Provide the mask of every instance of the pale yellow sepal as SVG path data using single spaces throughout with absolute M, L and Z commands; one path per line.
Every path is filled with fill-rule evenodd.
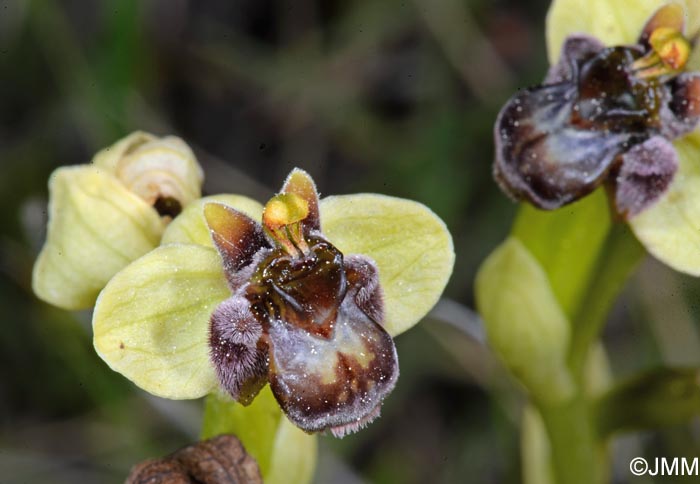
M 49 182 L 49 217 L 46 242 L 34 266 L 32 283 L 35 294 L 43 300 L 61 308 L 72 310 L 88 308 L 93 305 L 98 294 L 112 276 L 128 264 L 157 246 L 164 228 L 163 223 L 155 210 L 141 199 L 126 189 L 118 180 L 104 169 L 88 165 L 59 168 L 52 175 Z
M 329 241 L 345 254 L 361 254 L 372 258 L 378 266 L 381 285 L 383 289 L 386 315 L 384 326 L 392 336 L 402 333 L 420 321 L 437 302 L 445 287 L 453 270 L 454 254 L 452 238 L 443 221 L 428 208 L 418 202 L 376 194 L 359 194 L 355 195 L 333 196 L 321 200 L 320 208 L 322 231 Z
M 195 245 L 173 244 L 159 247 L 131 264 L 112 278 L 98 298 L 93 317 L 94 344 L 97 352 L 112 369 L 120 373 L 148 392 L 158 396 L 174 399 L 191 399 L 206 395 L 219 385 L 209 358 L 208 333 L 209 318 L 216 306 L 230 295 L 222 270 L 219 256 L 214 249 Z
M 700 42 L 691 52 L 686 68 L 687 71 L 700 71 Z
M 516 237 L 510 237 L 488 256 L 480 268 L 476 278 L 475 294 L 478 309 L 483 318 L 490 346 L 511 372 L 526 388 L 539 403 L 558 403 L 574 395 L 575 387 L 566 364 L 567 353 L 570 340 L 570 324 L 556 299 L 546 274 L 535 258 Z
M 210 247 L 214 247 L 209 230 L 204 219 L 203 208 L 206 203 L 213 202 L 219 202 L 229 206 L 247 215 L 256 221 L 260 222 L 263 207 L 260 203 L 245 196 L 222 194 L 202 198 L 188 205 L 182 213 L 168 225 L 162 239 L 162 244 L 175 243 L 189 243 L 202 245 Z
M 668 3 L 677 3 L 685 8 L 686 16 L 685 31 L 691 35 L 700 30 L 700 0 L 676 0 L 672 2 L 657 0 L 554 0 L 547 15 L 546 32 L 548 55 L 551 65 L 557 62 L 564 39 L 569 35 L 583 33 L 594 36 L 604 44 L 610 46 L 636 43 L 645 24 L 657 9 Z M 694 61 L 689 65 L 691 69 Z
M 674 142 L 679 160 L 678 170 L 668 190 L 660 200 L 628 221 L 636 236 L 652 255 L 673 269 L 700 277 L 700 130 Z

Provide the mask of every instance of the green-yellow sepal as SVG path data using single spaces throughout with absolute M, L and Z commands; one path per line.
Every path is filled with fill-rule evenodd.
M 365 254 L 375 261 L 379 269 L 380 282 L 384 290 L 384 299 L 386 314 L 384 326 L 393 337 L 417 324 L 439 299 L 451 275 L 454 263 L 454 249 L 451 236 L 443 221 L 427 207 L 414 201 L 374 194 L 356 194 L 358 195 L 332 196 L 321 200 L 320 208 L 323 233 L 345 254 Z
M 33 272 L 33 287 L 35 294 L 43 300 L 61 308 L 72 310 L 88 308 L 93 305 L 99 292 L 114 274 L 134 260 L 157 246 L 164 228 L 163 222 L 151 206 L 129 191 L 115 178 L 100 168 L 88 165 L 57 169 L 52 175 L 49 184 L 50 199 L 49 206 L 49 222 L 46 242 L 35 264 Z
M 217 380 L 209 360 L 208 333 L 209 318 L 215 307 L 230 294 L 223 275 L 219 258 L 214 249 L 196 245 L 173 244 L 157 248 L 128 266 L 111 279 L 98 299 L 93 316 L 94 345 L 98 353 L 110 366 L 148 392 L 158 396 L 174 399 L 201 398 L 217 387 Z

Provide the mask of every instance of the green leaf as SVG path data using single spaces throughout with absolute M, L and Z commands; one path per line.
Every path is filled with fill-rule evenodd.
M 163 229 L 163 223 L 154 209 L 129 191 L 114 177 L 103 169 L 93 166 L 81 165 L 74 167 L 59 168 L 52 175 L 49 182 L 49 216 L 47 240 L 34 266 L 32 283 L 34 292 L 43 300 L 62 308 L 72 310 L 88 308 L 93 305 L 99 292 L 114 274 L 133 261 L 158 245 Z
M 684 424 L 700 415 L 700 370 L 696 368 L 661 368 L 646 372 L 618 385 L 601 398 L 597 406 L 599 432 L 605 436 L 617 431 L 629 431 Z
M 631 233 L 627 225 L 620 223 L 613 224 L 610 217 L 610 210 L 605 192 L 601 189 L 578 202 L 554 211 L 542 211 L 525 204 L 521 207 L 512 232 L 527 248 L 544 270 L 557 300 L 573 327 L 569 364 L 576 375 L 584 367 L 590 345 L 597 337 L 605 321 L 610 307 L 632 270 L 646 253 Z
M 94 344 L 98 353 L 112 369 L 122 374 L 143 389 L 155 395 L 173 399 L 197 398 L 205 395 L 217 387 L 217 379 L 209 359 L 208 326 L 210 315 L 217 305 L 230 295 L 223 273 L 218 253 L 213 249 L 195 245 L 181 245 L 176 244 L 159 247 L 125 268 L 112 279 L 99 296 L 93 318 Z
M 429 209 L 420 203 L 403 199 L 373 194 L 359 194 L 357 195 L 333 196 L 320 200 L 321 227 L 325 236 L 345 254 L 362 254 L 370 257 L 376 262 L 384 295 L 386 318 L 384 326 L 393 337 L 410 328 L 423 318 L 439 299 L 453 270 L 454 254 L 452 239 L 443 221 Z
M 281 484 L 291 482 L 302 484 L 310 482 L 314 473 L 317 451 L 317 436 L 307 434 L 289 422 L 284 416 L 269 387 L 267 385 L 249 406 L 244 406 L 233 401 L 227 396 L 214 392 L 207 398 L 202 436 L 205 439 L 224 433 L 232 433 L 240 439 L 249 454 L 253 456 L 257 461 L 266 484 Z
M 477 274 L 475 292 L 478 309 L 483 318 L 490 346 L 513 374 L 528 390 L 536 401 L 550 404 L 566 400 L 575 393 L 574 383 L 566 366 L 567 351 L 570 339 L 570 325 L 553 292 L 546 274 L 535 258 L 517 238 L 510 237 L 485 260 Z
M 635 44 L 646 22 L 656 10 L 669 2 L 664 0 L 554 0 L 548 13 L 546 25 L 546 34 L 549 60 L 552 65 L 557 61 L 564 39 L 569 35 L 577 33 L 585 33 L 596 37 L 606 45 L 614 45 Z M 686 9 L 686 32 L 691 36 L 700 29 L 700 3 L 696 0 L 675 0 Z
M 204 219 L 203 208 L 206 203 L 217 202 L 227 205 L 251 217 L 253 220 L 260 221 L 263 208 L 261 204 L 254 200 L 244 196 L 236 195 L 221 194 L 202 198 L 188 205 L 183 212 L 170 223 L 163 235 L 162 244 L 175 243 L 188 243 L 214 247 L 209 230 Z
M 629 221 L 630 225 L 638 239 L 642 242 L 648 251 L 658 259 L 676 270 L 696 276 L 700 276 L 700 162 L 700 130 L 674 142 L 679 157 L 679 168 L 669 189 L 659 201 Z

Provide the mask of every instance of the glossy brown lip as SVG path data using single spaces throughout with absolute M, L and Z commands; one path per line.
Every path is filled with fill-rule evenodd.
M 320 337 L 329 338 L 341 303 L 345 297 L 347 290 L 347 283 L 342 254 L 333 246 L 318 237 L 313 237 L 307 242 L 311 249 L 311 253 L 295 261 L 280 250 L 273 251 L 261 262 L 253 275 L 247 288 L 246 295 L 251 304 L 251 308 L 261 322 L 265 320 L 280 320 L 288 322 Z
M 276 322 L 271 329 L 270 374 L 272 389 L 280 404 L 290 419 L 305 430 L 312 431 L 340 428 L 358 421 L 371 414 L 393 387 L 398 376 L 398 367 L 395 349 L 390 336 L 377 324 L 373 322 L 363 313 L 359 313 L 351 300 L 347 300 L 340 311 L 334 334 L 330 339 L 320 338 L 290 327 L 284 327 L 285 323 Z M 297 352 L 291 351 L 296 345 L 309 347 L 314 354 L 309 358 L 300 358 Z M 324 356 L 323 361 L 313 361 L 315 355 Z M 305 378 L 297 378 L 300 373 Z

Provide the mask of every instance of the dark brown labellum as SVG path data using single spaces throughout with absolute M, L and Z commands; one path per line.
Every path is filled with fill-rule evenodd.
M 653 137 L 658 137 L 655 146 L 688 132 L 696 126 L 700 117 L 700 76 L 693 74 L 657 77 L 642 75 L 636 67 L 647 53 L 648 46 L 640 45 L 605 48 L 596 40 L 584 35 L 568 38 L 563 47 L 560 62 L 551 69 L 543 85 L 520 91 L 508 101 L 499 114 L 495 127 L 496 157 L 494 167 L 495 177 L 505 192 L 517 200 L 525 200 L 542 209 L 555 209 L 579 199 L 604 183 L 615 184 L 630 177 L 617 178 L 617 174 L 636 171 L 619 166 L 626 161 L 624 154 Z M 655 161 L 648 158 L 646 164 L 659 164 L 643 170 L 649 173 L 664 173 L 652 183 L 635 183 L 637 191 L 649 187 L 648 193 L 633 195 L 634 202 L 617 204 L 623 216 L 632 216 L 661 197 L 672 180 L 676 165 L 675 160 L 668 157 L 669 149 L 654 149 L 664 157 Z M 632 193 L 625 187 L 621 193 Z
M 271 318 L 269 331 L 270 351 L 270 380 L 274 394 L 290 419 L 305 430 L 314 431 L 329 429 L 339 435 L 346 434 L 348 426 L 361 425 L 378 415 L 381 401 L 392 390 L 398 375 L 398 365 L 396 351 L 390 335 L 370 316 L 373 310 L 363 310 L 362 305 L 369 301 L 358 296 L 363 289 L 371 286 L 375 292 L 380 289 L 375 280 L 376 272 L 371 261 L 356 255 L 346 270 L 352 273 L 353 280 L 334 317 L 332 333 L 321 335 L 283 319 Z M 374 294 L 375 313 L 380 294 Z
M 285 196 L 276 196 L 268 205 L 264 215 L 266 240 L 261 226 L 230 208 L 210 203 L 205 208 L 205 214 L 216 246 L 223 260 L 226 274 L 233 294 L 216 309 L 211 318 L 210 335 L 211 358 L 222 386 L 239 402 L 247 405 L 266 383 L 270 383 L 274 396 L 289 419 L 307 433 L 328 430 L 339 436 L 355 431 L 378 416 L 382 400 L 392 391 L 398 376 L 398 361 L 392 337 L 383 329 L 383 301 L 377 268 L 371 260 L 359 255 L 345 256 L 321 235 L 316 187 L 305 173 L 297 170 L 290 175 L 284 189 Z

